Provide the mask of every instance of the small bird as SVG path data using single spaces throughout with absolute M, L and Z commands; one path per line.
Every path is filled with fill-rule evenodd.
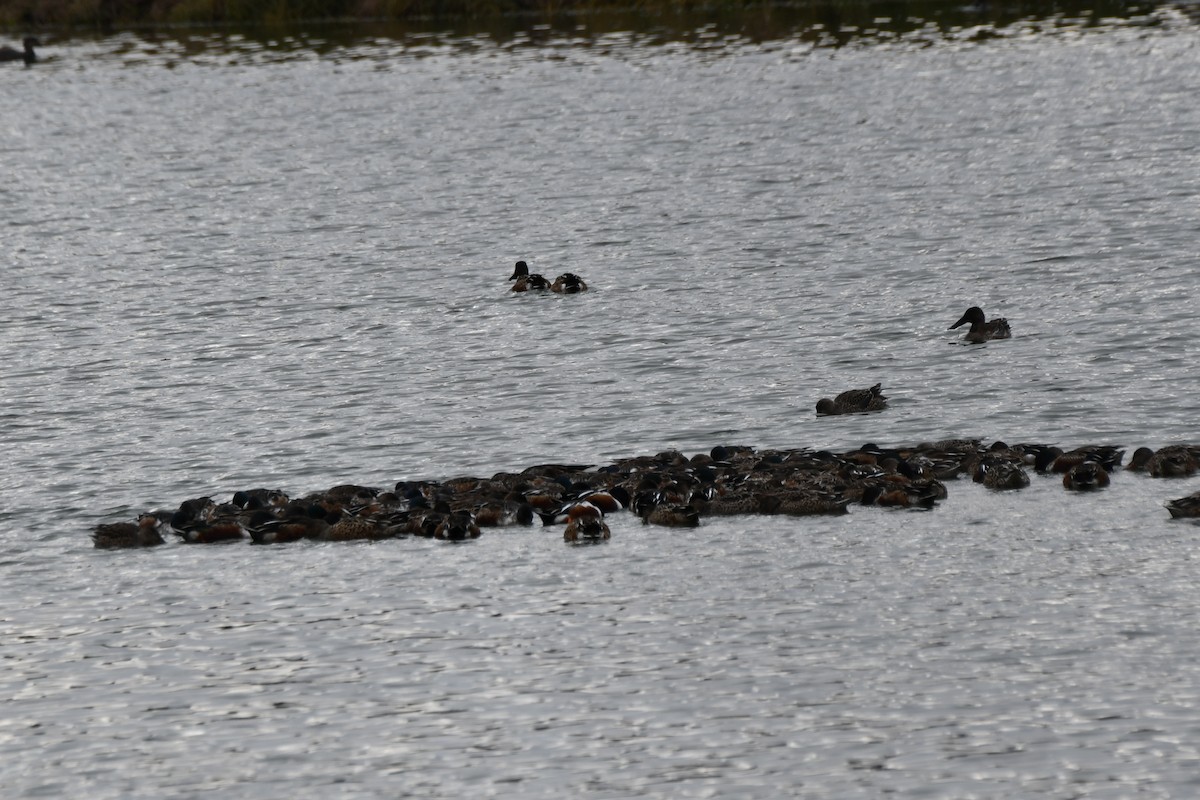
M 818 415 L 836 415 L 879 411 L 887 408 L 887 398 L 881 394 L 881 384 L 878 383 L 867 389 L 860 389 L 850 390 L 840 393 L 834 399 L 822 398 L 816 405 L 816 411 Z
M 17 50 L 7 45 L 0 46 L 0 62 L 5 62 L 23 60 L 26 66 L 30 66 L 38 60 L 34 50 L 34 46 L 40 46 L 40 42 L 34 37 L 28 36 L 23 39 L 23 50 Z
M 994 339 L 1005 339 L 1011 337 L 1011 331 L 1008 321 L 1004 318 L 995 318 L 989 321 L 985 321 L 985 315 L 981 308 L 973 306 L 969 308 L 957 322 L 950 326 L 947 330 L 952 330 L 970 322 L 970 329 L 963 339 L 970 343 L 979 343 Z
M 527 264 L 524 260 L 516 261 L 514 272 L 509 281 L 515 281 L 510 291 L 517 292 L 526 292 L 531 290 L 546 291 L 552 288 L 551 283 L 540 274 L 531 274 Z

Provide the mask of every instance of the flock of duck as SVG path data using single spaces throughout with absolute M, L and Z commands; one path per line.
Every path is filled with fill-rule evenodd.
M 612 536 L 606 517 L 628 511 L 650 526 L 697 527 L 705 517 L 753 514 L 794 516 L 847 514 L 852 505 L 929 509 L 948 496 L 946 482 L 966 477 L 994 491 L 1017 490 L 1031 485 L 1029 472 L 1059 476 L 1067 491 L 1102 490 L 1118 470 L 1141 472 L 1154 478 L 1187 477 L 1200 472 L 1200 445 L 1174 445 L 1155 450 L 1141 446 L 1124 465 L 1124 451 L 1112 445 L 1091 445 L 1068 450 L 1045 444 L 1009 444 L 962 439 L 889 449 L 870 444 L 842 453 L 804 448 L 760 451 L 747 446 L 723 446 L 689 457 L 676 450 L 618 460 L 606 465 L 540 464 L 519 472 L 441 480 L 400 481 L 390 488 L 346 484 L 294 498 L 282 490 L 260 488 L 238 491 L 223 503 L 207 496 L 185 500 L 176 508 L 147 512 L 133 522 L 102 523 L 91 535 L 96 548 L 137 548 L 163 544 L 165 530 L 189 545 L 244 541 L 267 546 L 303 540 L 328 541 L 377 540 L 414 535 L 455 542 L 478 538 L 485 528 L 508 526 L 561 527 L 564 542 L 599 543 Z M 877 412 L 888 407 L 880 384 L 821 399 L 815 407 L 819 415 Z M 552 281 L 530 273 L 526 262 L 519 261 L 512 276 L 512 291 L 584 292 L 588 286 L 577 274 L 565 273 Z M 1011 337 L 1010 325 L 1002 318 L 987 320 L 980 309 L 972 306 L 950 329 L 970 324 L 964 340 L 973 343 Z M 1200 517 L 1199 492 L 1165 504 L 1172 517 Z
M 1156 478 L 1191 476 L 1200 468 L 1200 446 L 1176 445 L 1159 449 L 1139 448 L 1123 466 L 1124 451 L 1114 446 L 1087 446 L 1068 450 L 1041 444 L 984 444 L 975 440 L 950 440 L 893 449 L 868 444 L 843 453 L 809 449 L 759 450 L 745 446 L 723 446 L 689 457 L 675 450 L 624 459 L 596 468 L 591 465 L 543 464 L 487 477 L 466 476 L 447 480 L 400 481 L 390 488 L 346 484 L 294 498 L 283 491 L 260 488 L 238 491 L 223 502 L 207 496 L 185 500 L 176 508 L 144 513 L 137 521 L 101 524 L 92 533 L 96 548 L 131 548 L 164 544 L 164 530 L 190 545 L 242 541 L 266 545 L 308 540 L 323 541 L 375 540 L 411 536 L 460 541 L 478 538 L 484 529 L 508 526 L 561 527 L 563 540 L 576 544 L 610 539 L 609 515 L 630 512 L 651 526 L 696 527 L 707 517 L 753 514 L 794 516 L 846 514 L 852 506 L 931 508 L 947 497 L 947 482 L 965 477 L 997 492 L 1030 486 L 1030 472 L 1061 477 L 1064 488 L 1077 492 L 1107 487 L 1114 471 L 1137 471 Z M 1199 493 L 1166 504 L 1173 517 L 1200 517 Z

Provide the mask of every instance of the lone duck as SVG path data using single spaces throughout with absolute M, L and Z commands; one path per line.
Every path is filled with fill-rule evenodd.
M 34 46 L 40 46 L 40 42 L 35 37 L 29 36 L 23 39 L 23 51 L 17 50 L 9 46 L 0 46 L 0 62 L 5 62 L 23 60 L 26 66 L 32 65 L 38 60 L 34 51 Z
M 524 260 L 516 261 L 514 272 L 510 279 L 515 282 L 510 291 L 515 292 L 526 292 L 532 290 L 546 291 L 551 289 L 551 283 L 540 274 L 531 274 L 527 264 Z
M 849 390 L 838 394 L 834 399 L 822 398 L 816 405 L 816 411 L 818 415 L 836 415 L 879 411 L 887 408 L 887 398 L 881 394 L 881 384 L 877 383 L 870 388 Z
M 980 307 L 969 307 L 957 322 L 950 326 L 947 330 L 952 330 L 970 322 L 970 328 L 964 339 L 970 343 L 979 343 L 994 339 L 1006 339 L 1011 337 L 1011 331 L 1008 321 L 1004 318 L 995 318 L 989 321 L 985 321 L 985 315 Z

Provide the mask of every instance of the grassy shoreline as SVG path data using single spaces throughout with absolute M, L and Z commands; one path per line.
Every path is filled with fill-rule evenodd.
M 763 17 L 776 13 L 817 17 L 833 15 L 849 22 L 882 17 L 928 19 L 964 10 L 964 2 L 943 0 L 801 0 L 787 3 L 755 2 L 746 0 L 489 0 L 0 0 L 0 29 L 16 32 L 56 29 L 83 29 L 103 31 L 138 28 L 164 28 L 194 26 L 283 26 L 323 22 L 403 22 L 493 19 L 519 15 L 534 24 L 576 16 L 613 13 L 624 16 L 714 18 L 737 16 Z M 995 15 L 1009 17 L 1053 15 L 1124 16 L 1144 12 L 1157 4 L 1124 0 L 1018 0 L 1005 6 L 976 5 L 982 16 Z
M 582 13 L 616 7 L 640 9 L 650 6 L 647 0 L 621 4 L 599 0 L 0 0 L 0 28 L 61 27 L 111 28 L 203 25 L 288 25 L 313 22 L 379 22 L 427 19 L 476 19 L 515 14 L 547 17 L 568 13 Z M 701 7 L 705 4 L 682 0 L 660 4 L 665 8 L 684 10 Z M 738 8 L 748 5 L 735 0 L 719 0 L 717 6 Z

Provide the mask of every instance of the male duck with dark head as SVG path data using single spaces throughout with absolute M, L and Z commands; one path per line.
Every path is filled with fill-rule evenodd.
M 35 46 L 40 46 L 40 42 L 32 36 L 24 37 L 23 44 L 23 50 L 17 50 L 8 45 L 0 46 L 0 62 L 23 61 L 27 67 L 36 62 L 37 58 L 34 49 Z
M 1008 321 L 1004 318 L 994 318 L 990 320 L 985 320 L 985 315 L 981 308 L 973 306 L 969 308 L 957 322 L 950 326 L 950 331 L 970 322 L 970 328 L 964 339 L 969 343 L 980 343 L 995 339 L 1006 339 L 1011 337 L 1011 331 Z
M 514 272 L 509 281 L 515 281 L 510 291 L 517 292 L 526 292 L 531 290 L 546 291 L 551 289 L 551 282 L 539 274 L 531 274 L 527 264 L 524 260 L 516 261 Z

